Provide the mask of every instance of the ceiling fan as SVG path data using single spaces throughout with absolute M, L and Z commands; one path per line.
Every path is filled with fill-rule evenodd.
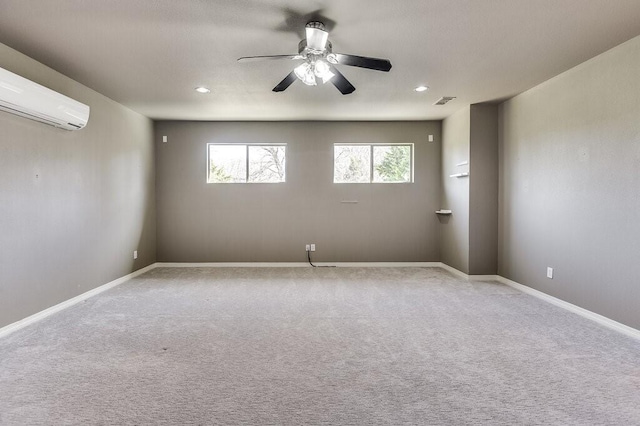
M 298 47 L 298 55 L 283 55 L 261 56 L 242 57 L 237 60 L 243 62 L 265 60 L 299 60 L 304 61 L 299 65 L 279 83 L 273 88 L 273 92 L 281 92 L 285 90 L 298 79 L 307 85 L 316 86 L 319 78 L 323 84 L 329 81 L 344 95 L 351 94 L 356 88 L 336 69 L 335 65 L 343 65 L 352 66 L 387 72 L 391 69 L 392 65 L 389 60 L 336 53 L 332 52 L 332 45 L 328 38 L 329 34 L 325 29 L 324 23 L 317 21 L 309 21 L 305 27 L 306 39 L 301 40 Z

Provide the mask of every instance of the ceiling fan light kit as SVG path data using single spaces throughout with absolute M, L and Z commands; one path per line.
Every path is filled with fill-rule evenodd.
M 317 84 L 316 81 L 312 65 L 306 62 L 293 69 L 297 78 L 301 80 L 304 84 L 312 86 Z
M 331 80 L 335 75 L 330 69 L 329 65 L 325 62 L 319 59 L 313 62 L 305 62 L 294 69 L 295 74 L 304 84 L 312 86 L 317 85 L 316 78 L 317 77 L 321 79 L 323 84 Z
M 283 55 L 242 57 L 237 60 L 243 62 L 262 60 L 277 60 L 281 59 L 294 60 L 303 60 L 304 62 L 298 66 L 277 85 L 273 88 L 273 92 L 281 92 L 285 90 L 298 79 L 308 86 L 317 86 L 317 77 L 324 84 L 331 81 L 338 90 L 344 95 L 354 92 L 356 88 L 340 73 L 334 65 L 342 65 L 353 66 L 380 71 L 387 72 L 391 69 L 390 60 L 342 54 L 332 52 L 332 45 L 328 38 L 329 34 L 325 29 L 324 23 L 317 21 L 311 21 L 306 24 L 305 30 L 306 38 L 300 41 L 298 48 L 298 55 Z

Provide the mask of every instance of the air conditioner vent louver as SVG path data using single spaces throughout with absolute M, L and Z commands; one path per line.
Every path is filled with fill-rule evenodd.
M 442 97 L 437 101 L 432 105 L 444 105 L 454 99 L 456 99 L 456 97 L 448 97 L 444 96 L 446 97 Z
M 78 130 L 86 126 L 90 113 L 90 107 L 77 101 L 4 69 L 0 68 L 0 110 L 66 130 Z

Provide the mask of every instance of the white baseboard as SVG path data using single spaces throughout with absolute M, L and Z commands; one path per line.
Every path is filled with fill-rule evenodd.
M 338 267 L 421 267 L 425 268 L 440 267 L 441 263 L 439 262 L 342 262 L 332 263 L 313 263 L 319 266 L 329 266 L 334 265 Z
M 308 262 L 254 262 L 256 263 L 248 262 L 158 262 L 154 265 L 159 268 L 161 267 L 172 268 L 185 268 L 204 267 L 209 268 L 218 267 L 222 268 L 233 267 L 243 268 L 262 267 L 305 267 L 310 266 Z
M 498 280 L 499 276 L 497 275 L 469 275 L 468 278 L 471 281 L 494 281 Z
M 231 263 L 213 262 L 205 263 L 193 263 L 157 262 L 146 267 L 74 297 L 37 313 L 25 318 L 0 328 L 0 338 L 6 336 L 15 331 L 34 323 L 114 287 L 153 269 L 160 267 L 180 268 L 199 267 L 313 267 L 307 262 L 274 262 L 252 263 L 233 262 Z M 316 266 L 359 267 L 439 267 L 443 264 L 439 262 L 355 262 L 351 263 L 345 262 L 340 262 L 336 263 L 317 263 Z
M 313 267 L 307 262 L 232 262 L 228 263 L 222 262 L 215 262 L 195 263 L 187 262 L 183 263 L 169 262 L 157 262 L 156 267 L 184 268 L 193 267 L 241 267 L 245 268 L 250 267 Z M 439 267 L 443 264 L 439 262 L 318 262 L 313 265 L 320 266 L 353 267 Z
M 474 281 L 489 280 L 495 280 L 497 276 L 495 275 L 469 275 L 459 270 L 444 263 L 440 262 L 439 267 L 463 279 L 468 280 Z
M 630 337 L 640 340 L 640 330 L 635 329 L 593 312 L 547 294 L 498 275 L 469 275 L 450 266 L 442 263 L 442 268 L 461 278 L 471 281 L 484 281 L 491 280 L 500 282 L 520 291 L 540 299 L 571 312 L 593 321 L 603 326 L 624 334 Z
M 457 276 L 466 280 L 473 281 L 484 281 L 497 280 L 499 275 L 469 275 L 463 272 L 444 263 L 440 263 L 440 267 Z
M 468 279 L 469 277 L 468 275 L 463 272 L 444 263 L 440 262 L 440 263 L 439 267 L 459 277 L 464 279 Z
M 416 267 L 441 268 L 465 280 L 474 281 L 494 280 L 569 311 L 633 338 L 640 340 L 640 330 L 635 329 L 608 318 L 521 284 L 498 275 L 469 275 L 441 262 L 338 262 L 336 263 L 317 263 L 316 266 L 359 267 Z M 182 268 L 193 267 L 311 267 L 308 262 L 278 262 L 256 263 L 179 263 L 157 262 L 134 272 L 51 307 L 4 327 L 0 328 L 0 338 L 94 296 L 158 267 Z
M 67 300 L 30 316 L 1 328 L 0 329 L 0 338 L 29 325 L 34 323 L 94 296 L 119 285 L 156 267 L 154 263 L 127 275 L 93 289 Z
M 497 281 L 516 289 L 571 312 L 593 321 L 603 326 L 624 334 L 635 339 L 640 340 L 640 330 L 638 330 L 593 312 L 552 296 L 527 286 L 521 284 L 501 276 L 497 276 Z

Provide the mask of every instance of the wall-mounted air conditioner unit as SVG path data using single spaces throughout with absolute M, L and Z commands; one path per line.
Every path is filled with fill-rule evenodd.
M 78 130 L 86 126 L 90 113 L 90 107 L 77 101 L 4 69 L 0 68 L 0 110 L 67 130 Z

